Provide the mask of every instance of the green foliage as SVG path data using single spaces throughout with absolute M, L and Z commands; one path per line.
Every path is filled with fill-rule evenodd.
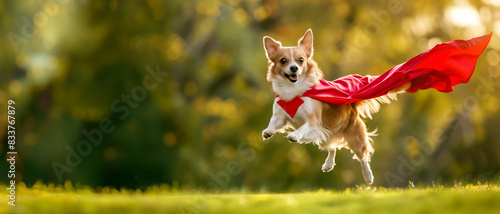
M 173 0 L 127 1 L 107 0 L 85 1 L 19 1 L 0 1 L 0 64 L 0 104 L 12 99 L 16 101 L 16 135 L 19 160 L 17 165 L 18 179 L 31 186 L 37 181 L 61 183 L 51 164 L 55 162 L 67 165 L 68 147 L 76 151 L 80 142 L 89 140 L 83 131 L 99 130 L 101 121 L 106 118 L 112 121 L 113 131 L 103 134 L 102 141 L 69 172 L 64 172 L 61 177 L 93 187 L 107 186 L 143 189 L 159 183 L 177 184 L 187 189 L 243 189 L 251 191 L 298 191 L 322 188 L 343 188 L 363 183 L 359 165 L 346 150 L 338 152 L 336 169 L 329 173 L 323 173 L 320 168 L 326 154 L 309 145 L 289 144 L 281 133 L 264 143 L 259 135 L 270 119 L 274 94 L 265 79 L 267 63 L 262 46 L 262 36 L 269 35 L 282 41 L 284 45 L 294 45 L 307 28 L 312 28 L 315 36 L 315 57 L 328 80 L 352 73 L 377 75 L 440 42 L 479 36 L 498 29 L 499 17 L 489 1 L 384 1 L 310 0 L 306 1 L 230 0 L 190 1 Z M 375 138 L 373 162 L 375 185 L 390 186 L 404 186 L 409 180 L 430 184 L 438 179 L 445 184 L 461 178 L 465 181 L 483 180 L 497 180 L 500 167 L 498 120 L 500 116 L 499 79 L 500 43 L 496 31 L 489 47 L 479 61 L 474 75 L 468 84 L 457 86 L 454 93 L 444 94 L 429 90 L 400 96 L 398 101 L 384 107 L 367 125 L 371 131 L 378 127 L 379 136 Z M 139 96 L 138 88 L 149 74 L 147 66 L 167 73 L 153 90 L 147 90 L 143 98 L 127 103 L 122 96 Z M 5 139 L 6 122 L 0 122 L 0 138 Z M 14 34 L 23 38 L 13 44 L 9 36 Z M 6 111 L 0 111 L 0 121 L 6 121 Z M 1 161 L 0 168 L 7 169 L 7 162 Z M 0 150 L 4 155 L 8 148 L 1 146 Z M 9 182 L 4 175 L 0 182 Z M 152 202 L 152 210 L 159 203 Z

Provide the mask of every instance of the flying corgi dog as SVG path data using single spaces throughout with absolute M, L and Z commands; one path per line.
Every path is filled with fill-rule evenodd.
M 326 102 L 320 100 L 321 96 L 305 96 L 312 90 L 321 89 L 321 85 L 329 84 L 323 79 L 323 73 L 313 59 L 313 34 L 310 28 L 298 41 L 298 45 L 285 47 L 278 41 L 268 36 L 263 37 L 264 47 L 268 61 L 267 80 L 272 83 L 272 87 L 276 95 L 273 106 L 273 112 L 268 127 L 261 133 L 264 140 L 272 137 L 275 132 L 284 132 L 288 127 L 294 130 L 288 132 L 286 138 L 292 142 L 302 143 L 315 143 L 320 149 L 328 151 L 328 155 L 322 167 L 322 172 L 329 172 L 334 168 L 336 149 L 347 148 L 353 152 L 356 159 L 361 163 L 362 173 L 367 184 L 372 184 L 374 180 L 370 166 L 370 159 L 374 151 L 371 136 L 376 135 L 374 131 L 369 133 L 362 118 L 371 118 L 372 114 L 379 111 L 381 102 L 387 104 L 396 99 L 396 94 L 407 91 L 414 92 L 419 89 L 432 87 L 445 92 L 449 92 L 451 87 L 456 84 L 468 81 L 468 78 L 457 80 L 449 84 L 449 88 L 443 88 L 443 82 L 450 81 L 450 78 L 432 78 L 433 82 L 420 81 L 422 79 L 434 75 L 434 73 L 422 74 L 420 79 L 416 78 L 408 80 L 406 76 L 398 76 L 401 72 L 389 73 L 394 80 L 393 82 L 387 82 L 390 78 L 383 80 L 370 76 L 350 75 L 348 83 L 342 82 L 333 84 L 334 90 L 344 90 L 338 88 L 349 87 L 354 87 L 360 82 L 368 85 L 372 80 L 382 82 L 371 88 L 382 90 L 375 96 L 368 96 L 357 101 L 351 96 L 346 96 L 346 104 L 337 105 Z M 392 72 L 396 69 L 403 68 L 416 70 L 415 66 L 423 66 L 430 57 L 426 56 L 427 52 L 415 57 L 418 63 L 410 61 L 390 70 L 386 73 Z M 477 55 L 479 56 L 490 39 L 485 44 L 481 41 L 480 45 L 484 45 Z M 366 94 L 373 93 L 364 87 L 362 93 Z M 454 50 L 468 48 L 462 45 L 461 47 L 450 47 Z M 464 73 L 470 78 L 475 67 L 472 67 L 470 73 Z M 381 89 L 379 86 L 384 84 L 389 85 Z M 448 51 L 439 49 L 435 51 Z M 428 60 L 436 60 L 435 57 Z

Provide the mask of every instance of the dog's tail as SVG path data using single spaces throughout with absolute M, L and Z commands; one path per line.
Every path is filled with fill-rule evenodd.
M 380 104 L 387 104 L 391 103 L 392 100 L 397 100 L 397 94 L 403 93 L 411 86 L 411 82 L 409 82 L 391 91 L 387 94 L 386 95 L 371 99 L 367 100 L 360 101 L 355 103 L 355 108 L 358 113 L 361 117 L 366 118 L 372 119 L 372 114 L 377 113 L 380 109 Z

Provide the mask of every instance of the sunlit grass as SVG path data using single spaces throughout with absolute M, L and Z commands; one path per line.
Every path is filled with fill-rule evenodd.
M 22 183 L 17 186 L 16 207 L 7 206 L 8 197 L 3 196 L 1 200 L 0 213 L 500 213 L 500 189 L 499 185 L 483 184 L 448 187 L 439 186 L 398 189 L 394 188 L 370 187 L 362 187 L 340 191 L 330 191 L 320 190 L 312 192 L 289 193 L 283 194 L 250 194 L 236 193 L 218 194 L 194 193 L 179 191 L 166 185 L 153 186 L 144 191 L 138 190 L 106 188 L 93 189 L 79 186 L 75 188 L 68 182 L 63 185 L 45 185 L 39 182 L 29 189 Z M 6 195 L 6 185 L 0 185 L 3 195 Z

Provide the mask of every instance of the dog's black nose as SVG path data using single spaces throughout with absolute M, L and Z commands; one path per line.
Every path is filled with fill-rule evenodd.
M 298 67 L 296 66 L 291 66 L 290 68 L 291 72 L 296 73 L 298 71 Z

